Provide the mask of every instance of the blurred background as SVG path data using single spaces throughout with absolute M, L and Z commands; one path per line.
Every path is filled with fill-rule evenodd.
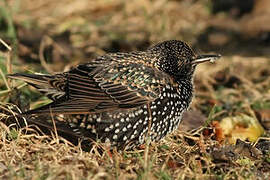
M 45 47 L 43 54 L 46 60 L 53 63 L 67 61 L 88 60 L 92 57 L 108 52 L 142 50 L 155 43 L 169 39 L 178 39 L 186 41 L 194 47 L 198 52 L 203 51 L 213 51 L 226 55 L 261 56 L 269 56 L 270 33 L 270 26 L 269 22 L 270 14 L 270 2 L 267 0 L 248 0 L 244 1 L 240 0 L 132 0 L 128 1 L 120 0 L 82 0 L 78 1 L 66 0 L 52 1 L 54 0 L 3 0 L 0 4 L 0 34 L 3 39 L 13 46 L 20 60 L 27 62 L 39 62 L 38 52 L 42 41 Z M 52 69 L 56 71 L 62 68 L 53 65 Z
M 210 112 L 214 112 L 213 120 L 217 120 L 243 113 L 249 115 L 254 113 L 266 129 L 270 127 L 269 119 L 270 97 L 270 0 L 264 0 L 135 0 L 82 0 L 78 1 L 70 0 L 1 0 L 0 5 L 0 37 L 12 48 L 10 70 L 6 64 L 6 54 L 8 50 L 1 44 L 0 68 L 3 74 L 14 72 L 32 72 L 55 73 L 67 70 L 79 63 L 90 61 L 93 58 L 108 52 L 143 50 L 158 42 L 170 39 L 176 39 L 185 41 L 193 47 L 196 53 L 218 53 L 223 55 L 222 59 L 214 64 L 204 64 L 197 68 L 195 81 L 196 89 L 196 97 L 191 108 L 196 115 L 191 122 L 198 121 L 199 126 L 208 117 Z M 1 101 L 19 104 L 23 107 L 28 106 L 34 107 L 48 101 L 31 88 L 22 87 L 19 96 L 11 95 L 14 91 L 7 90 L 9 85 L 3 76 L 0 80 Z M 19 87 L 23 82 L 13 82 L 12 87 Z M 189 130 L 191 125 L 187 125 Z
M 46 61 L 57 63 L 67 61 L 82 61 L 107 52 L 142 50 L 155 43 L 169 39 L 178 39 L 186 41 L 190 44 L 200 53 L 200 51 L 214 51 L 226 55 L 261 56 L 269 56 L 270 32 L 269 18 L 270 16 L 270 2 L 267 0 L 248 0 L 244 1 L 240 0 L 133 0 L 129 1 L 119 0 L 96 0 L 92 1 L 88 0 L 75 1 L 69 0 L 60 0 L 56 2 L 52 0 L 3 0 L 0 4 L 0 35 L 7 42 L 13 46 L 20 60 L 27 62 L 39 62 L 39 47 L 43 41 L 43 51 Z M 56 71 L 62 68 L 53 65 L 52 70 Z

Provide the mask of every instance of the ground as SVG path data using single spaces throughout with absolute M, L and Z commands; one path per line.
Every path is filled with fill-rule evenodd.
M 270 179 L 270 143 L 269 139 L 270 119 L 270 60 L 269 37 L 270 27 L 265 23 L 269 18 L 269 0 L 263 0 L 256 2 L 251 1 L 244 7 L 239 4 L 230 4 L 224 9 L 219 6 L 223 1 L 202 0 L 198 1 L 148 0 L 98 0 L 94 1 L 50 0 L 5 0 L 0 2 L 0 70 L 0 99 L 1 103 L 0 126 L 0 178 L 5 179 L 193 179 Z M 167 39 L 176 39 L 183 40 L 192 45 L 196 53 L 217 53 L 222 55 L 221 59 L 215 63 L 202 64 L 197 68 L 195 78 L 195 96 L 191 106 L 178 130 L 159 142 L 122 152 L 115 150 L 111 151 L 97 142 L 91 150 L 85 151 L 78 145 L 74 145 L 54 132 L 46 134 L 32 126 L 20 127 L 16 121 L 10 124 L 6 120 L 17 107 L 21 110 L 38 107 L 49 101 L 32 88 L 19 81 L 11 81 L 6 78 L 6 74 L 17 72 L 32 72 L 53 73 L 65 71 L 76 65 L 108 52 L 143 50 L 156 43 Z

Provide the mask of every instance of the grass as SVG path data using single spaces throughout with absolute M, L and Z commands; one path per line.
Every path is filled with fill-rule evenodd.
M 6 26 L 0 32 L 1 42 L 0 61 L 1 72 L 0 82 L 0 178 L 5 179 L 255 179 L 259 177 L 268 179 L 270 175 L 269 154 L 269 148 L 264 152 L 261 147 L 262 141 L 257 141 L 258 147 L 238 144 L 234 145 L 228 144 L 225 138 L 218 134 L 221 128 L 213 124 L 225 118 L 245 114 L 254 118 L 254 112 L 258 113 L 269 108 L 270 97 L 269 54 L 248 56 L 238 55 L 237 50 L 223 54 L 223 58 L 215 64 L 203 64 L 197 68 L 195 80 L 196 94 L 191 107 L 192 111 L 200 111 L 203 117 L 207 119 L 207 123 L 196 131 L 188 132 L 176 131 L 158 143 L 153 143 L 142 148 L 121 152 L 114 150 L 108 151 L 105 146 L 97 142 L 88 152 L 82 150 L 81 145 L 75 146 L 54 132 L 48 135 L 32 125 L 24 126 L 16 122 L 8 123 L 8 116 L 19 110 L 25 110 L 28 106 L 36 107 L 49 102 L 32 88 L 20 82 L 7 80 L 5 75 L 14 72 L 58 72 L 66 70 L 75 65 L 107 52 L 138 50 L 144 49 L 156 42 L 168 39 L 181 39 L 193 44 L 198 44 L 198 37 L 211 25 L 207 19 L 214 18 L 209 10 L 211 6 L 207 0 L 199 1 L 172 1 L 166 0 L 148 1 L 98 0 L 94 2 L 85 0 L 79 1 L 44 1 L 18 0 L 16 1 L 1 1 L 0 23 Z M 269 133 L 265 131 L 264 138 L 269 142 Z M 193 124 L 193 119 L 183 119 Z M 41 45 L 46 36 L 48 41 Z M 9 44 L 8 48 L 4 46 L 3 42 Z M 263 154 L 256 155 L 257 150 Z M 254 155 L 248 155 L 249 150 Z M 100 148 L 106 150 L 101 153 Z M 242 44 L 241 50 L 246 47 Z M 26 118 L 23 124 L 28 123 Z M 221 136 L 221 141 L 216 136 Z

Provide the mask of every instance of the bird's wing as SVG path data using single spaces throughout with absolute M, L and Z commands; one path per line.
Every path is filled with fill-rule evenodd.
M 56 100 L 50 104 L 30 111 L 27 113 L 67 113 L 71 114 L 78 113 L 94 113 L 114 110 L 120 108 L 125 109 L 134 108 L 148 103 L 153 101 L 160 96 L 161 88 L 171 80 L 169 76 L 161 71 L 155 68 L 145 64 L 130 60 L 128 61 L 123 59 L 121 61 L 110 59 L 110 56 L 103 56 L 103 57 L 86 64 L 80 65 L 70 71 L 65 73 L 65 84 L 64 82 L 65 87 L 59 87 L 59 85 L 63 85 L 63 79 L 59 78 L 51 78 L 49 81 L 51 87 L 55 87 L 59 91 L 61 88 L 65 93 L 65 97 L 61 96 L 61 100 Z
M 160 96 L 161 88 L 171 79 L 168 75 L 155 68 L 142 64 L 135 63 L 134 61 L 124 61 L 120 62 L 116 61 L 93 61 L 91 63 L 80 65 L 67 73 L 66 95 L 68 100 L 60 103 L 55 103 L 51 105 L 51 111 L 56 112 L 77 113 L 102 112 L 121 108 L 125 109 L 134 108 L 153 101 Z

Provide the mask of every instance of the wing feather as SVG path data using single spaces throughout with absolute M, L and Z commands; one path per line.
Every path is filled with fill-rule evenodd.
M 136 60 L 125 61 L 124 55 L 122 61 L 114 60 L 113 55 L 109 56 L 107 55 L 86 64 L 80 65 L 73 69 L 63 74 L 52 76 L 46 76 L 50 89 L 55 88 L 59 91 L 60 90 L 65 91 L 65 98 L 61 97 L 58 101 L 57 99 L 49 105 L 27 112 L 30 113 L 78 113 L 95 113 L 113 110 L 121 108 L 124 109 L 134 108 L 148 103 L 153 101 L 160 96 L 161 90 L 166 82 L 170 82 L 171 80 L 169 76 L 161 71 L 149 65 L 142 63 L 136 63 Z M 45 83 L 43 78 L 41 83 Z M 54 78 L 57 76 L 62 78 Z

